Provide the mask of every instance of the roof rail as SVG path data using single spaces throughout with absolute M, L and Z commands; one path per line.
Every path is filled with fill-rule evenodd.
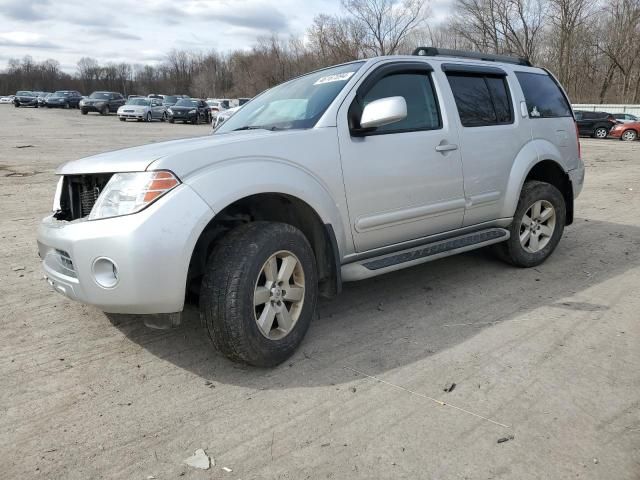
M 533 66 L 527 58 L 521 57 L 483 53 L 449 49 L 444 49 L 433 47 L 418 47 L 413 51 L 412 55 L 423 56 L 428 56 L 432 57 L 437 56 L 444 56 L 466 58 L 486 61 L 490 61 L 508 63 L 526 66 Z

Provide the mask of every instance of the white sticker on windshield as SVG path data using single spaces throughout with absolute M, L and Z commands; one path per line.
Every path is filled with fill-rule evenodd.
M 336 74 L 322 77 L 317 80 L 313 85 L 319 85 L 329 83 L 342 81 L 346 81 L 353 76 L 355 72 L 346 72 L 344 73 Z

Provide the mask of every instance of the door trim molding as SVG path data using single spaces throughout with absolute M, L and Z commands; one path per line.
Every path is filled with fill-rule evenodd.
M 464 198 L 445 201 L 433 204 L 424 205 L 370 215 L 359 217 L 356 221 L 354 227 L 358 233 L 364 233 L 373 230 L 426 219 L 437 216 L 454 213 L 464 209 L 466 202 Z

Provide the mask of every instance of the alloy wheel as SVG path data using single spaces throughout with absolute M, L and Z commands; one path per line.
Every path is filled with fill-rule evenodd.
M 255 321 L 262 335 L 271 340 L 278 340 L 283 338 L 292 331 L 301 314 L 304 301 L 305 287 L 305 277 L 301 262 L 292 252 L 283 250 L 275 253 L 269 257 L 262 267 L 255 285 L 254 294 L 254 307 Z
M 525 251 L 529 253 L 536 253 L 546 247 L 554 233 L 556 221 L 556 214 L 555 209 L 551 203 L 545 200 L 538 200 L 527 209 L 521 221 L 519 232 L 520 242 Z
M 595 130 L 595 134 L 596 138 L 598 138 L 602 139 L 607 137 L 608 133 L 608 131 L 604 128 L 599 128 Z
M 635 131 L 631 130 L 626 130 L 622 135 L 622 139 L 626 141 L 631 141 L 636 140 L 637 136 L 637 134 Z

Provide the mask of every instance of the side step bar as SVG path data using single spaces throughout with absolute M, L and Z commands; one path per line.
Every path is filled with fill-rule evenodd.
M 341 271 L 343 281 L 356 281 L 427 262 L 501 242 L 509 239 L 510 235 L 508 230 L 501 228 L 491 228 L 420 246 L 343 265 Z

